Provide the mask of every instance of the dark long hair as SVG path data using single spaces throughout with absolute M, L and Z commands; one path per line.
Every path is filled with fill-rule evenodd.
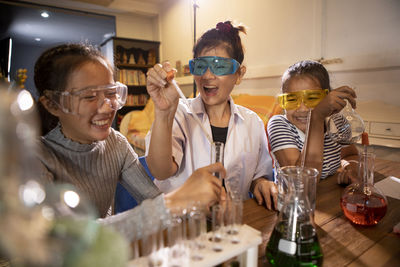
M 44 95 L 45 90 L 65 91 L 68 80 L 72 72 L 87 62 L 99 62 L 99 60 L 107 62 L 108 65 L 111 71 L 114 71 L 112 67 L 98 49 L 91 45 L 87 44 L 64 44 L 46 50 L 37 60 L 34 69 L 34 79 L 35 85 L 39 93 L 39 97 Z M 42 125 L 42 135 L 44 135 L 56 126 L 58 122 L 58 118 L 49 113 L 45 107 L 38 100 L 38 110 Z
M 216 47 L 220 45 L 225 45 L 228 53 L 230 57 L 237 60 L 241 65 L 244 59 L 244 51 L 239 33 L 241 32 L 246 33 L 246 30 L 244 26 L 233 26 L 231 21 L 224 21 L 226 22 L 221 22 L 216 25 L 216 28 L 213 28 L 204 33 L 197 41 L 193 49 L 193 57 L 195 58 L 206 48 L 211 48 Z

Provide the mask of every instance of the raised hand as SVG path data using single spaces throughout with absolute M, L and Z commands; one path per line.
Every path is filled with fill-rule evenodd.
M 171 75 L 167 73 L 176 72 L 171 66 L 169 62 L 166 62 L 162 64 L 157 64 L 147 72 L 147 90 L 153 101 L 155 106 L 156 111 L 171 111 L 175 112 L 178 102 L 179 96 L 172 84 L 167 81 L 167 77 Z
M 330 92 L 314 109 L 314 114 L 318 114 L 324 118 L 329 117 L 329 116 L 342 110 L 346 105 L 346 99 L 354 109 L 356 106 L 356 102 L 355 100 L 356 96 L 355 91 L 351 88 L 347 86 L 342 86 L 335 89 Z

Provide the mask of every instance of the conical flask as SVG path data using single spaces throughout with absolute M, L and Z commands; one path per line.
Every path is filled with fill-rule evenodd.
M 345 216 L 352 222 L 359 225 L 370 226 L 375 225 L 385 216 L 387 209 L 387 200 L 384 194 L 379 189 L 374 186 L 374 168 L 375 154 L 363 152 L 360 155 L 358 175 L 359 177 L 359 182 L 353 183 L 346 187 L 341 197 L 340 204 Z
M 316 169 L 310 168 L 303 168 L 295 166 L 281 167 L 281 173 L 286 180 L 289 187 L 289 192 L 285 200 L 282 208 L 279 214 L 277 223 L 275 225 L 266 249 L 266 256 L 270 264 L 274 266 L 322 266 L 323 256 L 312 217 L 312 211 L 309 205 L 305 190 L 306 179 L 315 175 Z

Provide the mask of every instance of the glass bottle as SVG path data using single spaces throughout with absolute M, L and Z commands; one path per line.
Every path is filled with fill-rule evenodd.
M 274 266 L 322 266 L 323 256 L 322 252 L 312 218 L 311 211 L 305 191 L 305 183 L 309 176 L 314 174 L 316 170 L 312 168 L 303 168 L 295 166 L 287 166 L 281 168 L 281 174 L 287 181 L 289 188 L 289 192 L 285 200 L 282 208 L 279 214 L 277 223 L 275 225 L 266 249 L 266 256 L 270 264 Z
M 347 100 L 346 101 L 346 105 L 341 111 L 330 116 L 327 123 L 327 131 L 331 138 L 336 142 L 342 144 L 351 144 L 356 142 L 360 139 L 362 134 L 365 130 L 364 120 L 356 113 Z
M 345 216 L 352 222 L 359 225 L 370 226 L 375 225 L 385 216 L 387 209 L 387 200 L 384 194 L 379 189 L 374 186 L 374 166 L 375 154 L 364 152 L 360 154 L 359 168 L 358 173 L 359 181 L 351 184 L 345 188 L 340 200 L 340 204 Z

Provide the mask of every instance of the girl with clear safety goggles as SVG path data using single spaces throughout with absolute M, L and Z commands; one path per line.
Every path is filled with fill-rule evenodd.
M 88 106 L 89 105 L 98 108 L 102 107 L 104 105 L 108 105 L 113 110 L 119 110 L 125 104 L 127 95 L 127 86 L 121 83 L 117 82 L 116 83 L 107 85 L 94 86 L 90 86 L 85 88 L 79 89 L 75 89 L 72 91 L 57 91 L 45 90 L 44 92 L 45 96 L 51 99 L 63 112 L 68 113 L 75 115 L 79 115 L 79 111 Z
M 311 109 L 310 125 L 308 134 L 307 153 L 305 159 L 305 166 L 316 168 L 319 172 L 319 177 L 323 179 L 338 172 L 342 173 L 347 172 L 342 177 L 342 182 L 348 182 L 352 179 L 355 179 L 355 172 L 356 166 L 349 166 L 346 170 L 340 166 L 347 160 L 353 160 L 358 158 L 358 152 L 354 145 L 344 146 L 333 141 L 326 131 L 325 120 L 331 115 L 340 111 L 346 104 L 345 98 L 354 108 L 356 95 L 353 89 L 347 86 L 342 86 L 333 90 L 330 89 L 329 74 L 322 64 L 314 61 L 305 60 L 307 61 L 301 61 L 289 67 L 283 75 L 281 88 L 282 94 L 278 95 L 278 103 L 285 111 L 285 115 L 278 115 L 274 116 L 269 120 L 267 128 L 268 135 L 273 154 L 276 159 L 276 167 L 291 166 L 299 166 L 301 162 L 305 135 L 308 119 L 309 110 Z
M 108 216 L 114 200 L 116 186 L 119 181 L 135 199 L 139 203 L 146 199 L 147 206 L 157 218 L 168 218 L 167 211 L 178 206 L 186 206 L 195 200 L 200 201 L 202 206 L 207 206 L 216 201 L 216 196 L 208 192 L 222 190 L 219 181 L 211 174 L 215 171 L 224 173 L 222 165 L 218 164 L 208 166 L 188 176 L 188 183 L 183 185 L 172 193 L 163 195 L 154 184 L 140 163 L 137 155 L 128 141 L 122 134 L 111 127 L 117 110 L 124 105 L 128 88 L 120 83 L 114 81 L 114 70 L 102 54 L 93 46 L 80 44 L 66 44 L 51 48 L 43 53 L 36 62 L 34 79 L 36 87 L 40 95 L 38 105 L 43 128 L 43 135 L 40 139 L 41 148 L 38 157 L 40 161 L 40 173 L 46 181 L 72 184 L 85 193 L 96 209 L 98 214 L 101 218 Z M 124 214 L 123 219 L 110 219 L 109 223 L 118 222 L 117 230 L 129 235 L 134 231 L 132 225 L 142 225 L 140 210 Z M 139 205 L 138 209 L 144 208 Z

